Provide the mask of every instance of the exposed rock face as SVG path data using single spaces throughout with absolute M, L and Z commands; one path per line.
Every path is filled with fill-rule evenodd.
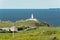
M 13 25 L 10 29 L 9 27 L 10 31 L 14 32 L 18 31 L 16 27 L 14 26 Z

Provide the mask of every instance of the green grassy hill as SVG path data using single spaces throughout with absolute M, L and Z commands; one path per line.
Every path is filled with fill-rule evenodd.
M 13 22 L 9 21 L 0 21 L 0 28 L 3 27 L 1 28 L 6 27 L 11 27 L 13 24 Z
M 49 26 L 49 24 L 41 21 L 35 21 L 31 20 L 25 21 L 27 20 L 18 20 L 20 21 L 16 21 L 15 24 L 17 26 L 22 26 L 20 25 L 27 26 L 34 27 L 37 26 L 35 27 L 44 26 Z
M 58 39 L 60 40 L 60 27 L 48 27 L 44 26 L 46 27 L 40 27 L 36 29 L 26 30 L 28 31 L 22 31 L 18 33 L 15 33 L 14 36 L 14 40 L 50 40 L 51 35 L 53 37 L 54 36 Z M 0 33 L 0 40 L 12 40 L 13 38 L 13 34 L 11 33 Z
M 13 22 L 14 23 L 16 27 L 21 26 L 26 26 L 27 28 L 27 26 L 31 27 L 35 27 L 39 26 L 37 27 L 42 26 L 48 26 L 50 25 L 44 22 L 38 21 L 29 20 L 29 21 L 24 20 L 20 20 L 15 22 L 7 21 L 0 21 L 0 27 L 9 27 L 13 26 Z
M 13 37 L 13 33 L 7 33 L 9 32 L 5 33 L 0 33 L 0 40 L 50 40 L 50 36 L 51 37 L 55 36 L 58 40 L 60 40 L 60 27 L 53 27 L 48 24 L 48 23 L 40 21 L 28 21 L 24 20 L 20 20 L 15 22 L 7 21 L 0 21 L 0 27 L 9 27 L 13 26 L 13 24 L 17 27 L 24 27 L 22 28 L 27 27 L 37 27 L 34 29 L 30 29 L 25 31 L 25 30 L 15 33 L 14 34 L 14 39 Z M 48 27 L 49 26 L 51 27 Z

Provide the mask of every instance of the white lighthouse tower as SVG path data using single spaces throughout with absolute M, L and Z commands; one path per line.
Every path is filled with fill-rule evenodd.
M 31 16 L 28 20 L 27 18 L 27 22 L 29 20 L 37 21 L 36 17 L 35 19 L 33 14 L 31 14 Z
M 31 16 L 31 19 L 33 19 L 33 13 Z

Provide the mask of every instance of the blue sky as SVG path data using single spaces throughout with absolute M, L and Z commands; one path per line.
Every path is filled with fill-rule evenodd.
M 0 9 L 40 9 L 53 8 L 60 8 L 60 0 L 0 0 Z

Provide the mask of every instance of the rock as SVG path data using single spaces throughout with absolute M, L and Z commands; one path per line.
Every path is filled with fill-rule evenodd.
M 50 40 L 58 40 L 56 36 L 50 36 Z

